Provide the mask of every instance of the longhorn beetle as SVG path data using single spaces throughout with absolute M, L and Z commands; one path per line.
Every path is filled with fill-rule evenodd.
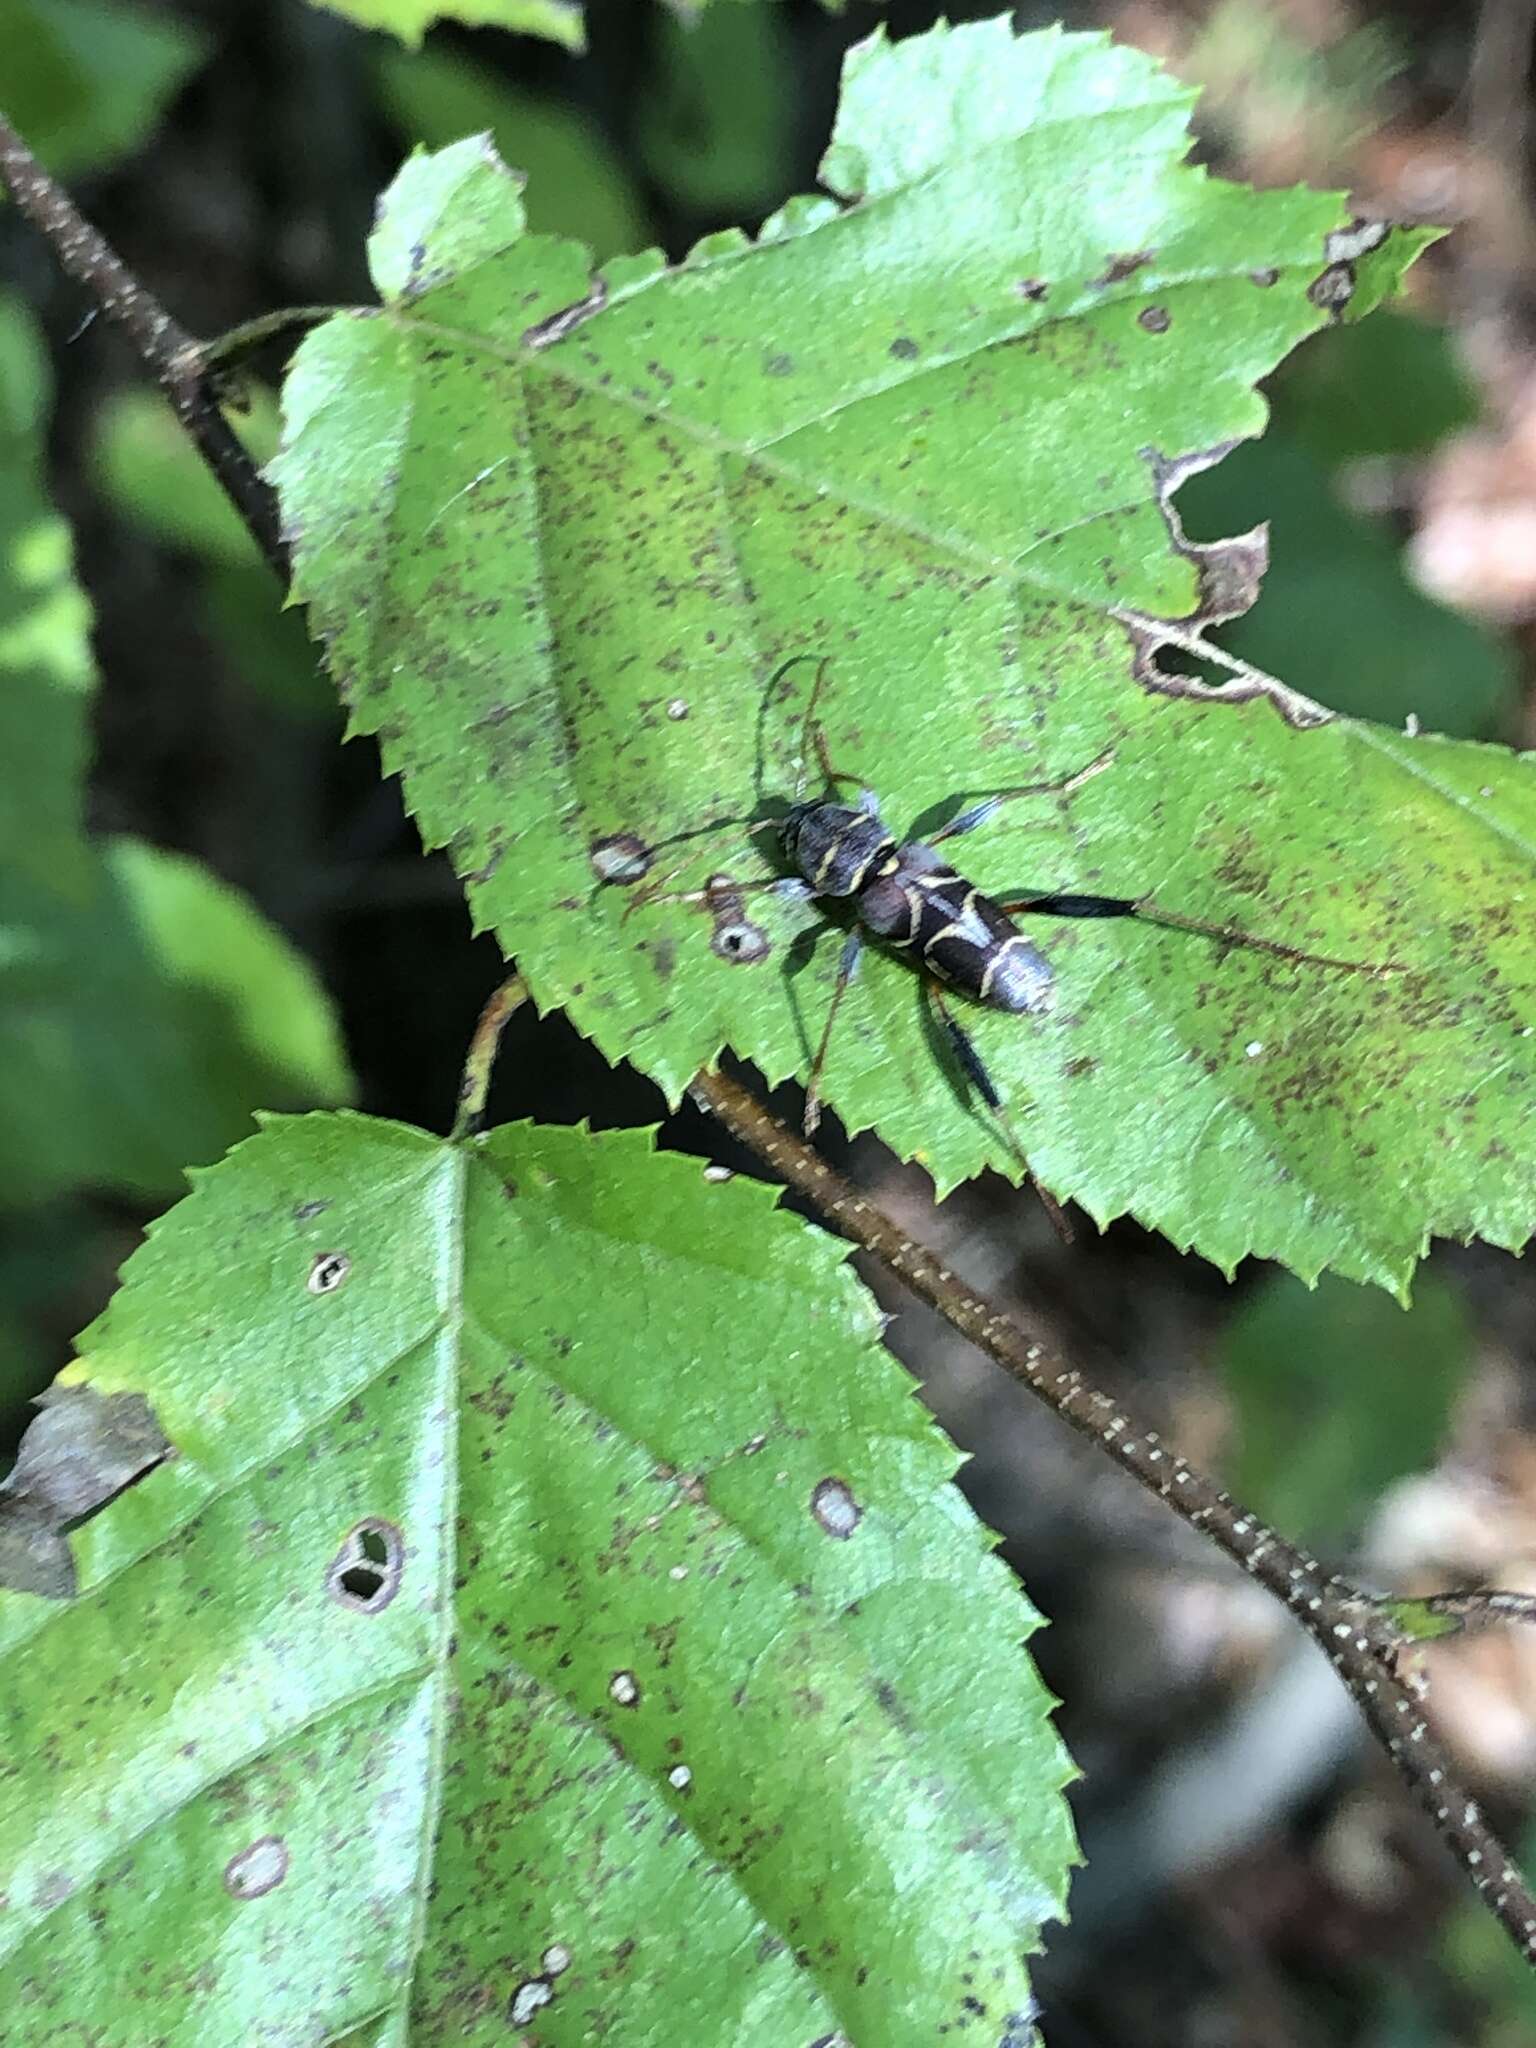
M 833 993 L 807 1082 L 803 1125 L 808 1136 L 819 1124 L 821 1081 L 837 1012 L 859 966 L 867 936 L 912 960 L 964 1074 L 998 1120 L 1027 1171 L 1027 1161 L 987 1067 L 947 999 L 945 987 L 989 1008 L 1039 1017 L 1055 1006 L 1056 978 L 1046 958 L 1012 922 L 1022 913 L 1077 918 L 1133 918 L 1209 937 L 1223 947 L 1243 946 L 1299 963 L 1366 973 L 1400 972 L 1398 963 L 1372 964 L 1321 956 L 1226 925 L 1166 910 L 1146 898 L 1050 893 L 995 899 L 984 894 L 936 851 L 943 841 L 965 835 L 990 819 L 1006 801 L 1032 794 L 1069 795 L 1112 764 L 1109 751 L 1062 781 L 1010 787 L 961 810 L 925 839 L 898 840 L 882 816 L 877 797 L 858 777 L 834 768 L 816 709 L 828 670 L 828 658 L 798 654 L 781 665 L 769 682 L 766 703 L 790 668 L 807 659 L 819 661 L 802 731 L 801 781 L 809 742 L 813 745 L 828 793 L 795 800 L 780 818 L 720 822 L 753 832 L 776 831 L 783 856 L 796 873 L 733 886 L 736 893 L 761 887 L 804 900 L 831 898 L 848 902 L 855 918 L 842 949 Z M 713 877 L 705 890 L 669 895 L 642 891 L 639 901 L 715 902 L 725 877 Z M 1065 1228 L 1057 1203 L 1035 1183 L 1059 1228 Z M 840 801 L 841 786 L 857 788 L 856 804 Z

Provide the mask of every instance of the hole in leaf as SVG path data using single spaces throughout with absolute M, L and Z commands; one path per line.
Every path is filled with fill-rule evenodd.
M 316 1255 L 306 1283 L 310 1294 L 321 1296 L 336 1292 L 345 1282 L 351 1270 L 351 1260 L 347 1254 L 337 1249 Z
M 404 1536 L 396 1525 L 380 1518 L 369 1518 L 348 1532 L 327 1570 L 327 1589 L 339 1603 L 365 1613 L 377 1613 L 388 1605 L 398 1591 L 403 1572 Z
M 717 924 L 711 936 L 711 948 L 720 957 L 737 964 L 751 964 L 764 958 L 770 950 L 770 943 L 765 932 L 748 919 L 732 919 Z

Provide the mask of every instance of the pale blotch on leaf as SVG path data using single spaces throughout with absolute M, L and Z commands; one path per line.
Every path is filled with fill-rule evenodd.
M 681 721 L 688 717 L 690 708 L 686 700 L 679 698 L 673 698 L 666 707 L 666 716 L 673 721 Z
M 308 1291 L 313 1295 L 322 1296 L 333 1294 L 341 1288 L 351 1272 L 351 1260 L 344 1251 L 333 1250 L 317 1254 L 313 1262 L 306 1283 Z
M 259 1838 L 230 1858 L 224 1869 L 223 1880 L 227 1892 L 236 1899 L 252 1900 L 274 1890 L 283 1882 L 290 1866 L 290 1853 L 282 1837 L 267 1834 Z
M 669 1770 L 667 1776 L 669 1785 L 679 1793 L 691 1789 L 693 1775 L 690 1767 L 685 1764 L 678 1764 Z
M 827 1477 L 818 1482 L 812 1493 L 810 1503 L 812 1515 L 827 1534 L 839 1540 L 851 1539 L 864 1513 L 846 1483 L 836 1477 Z
M 634 834 L 620 833 L 597 840 L 589 849 L 589 858 L 594 872 L 600 881 L 608 884 L 627 885 L 641 880 L 650 870 L 653 856 L 650 848 Z
M 1325 237 L 1324 250 L 1326 260 L 1331 263 L 1352 263 L 1382 245 L 1389 231 L 1388 222 L 1357 216 L 1345 227 L 1332 231 Z
M 569 1947 L 562 1943 L 553 1943 L 546 1949 L 541 1958 L 541 1969 L 546 1976 L 557 1976 L 570 1966 L 572 1959 L 572 1952 Z
M 637 1707 L 640 1697 L 640 1689 L 633 1673 L 623 1669 L 613 1675 L 608 1688 L 610 1696 L 618 1705 L 628 1708 Z
M 541 2009 L 549 2004 L 554 1996 L 553 1987 L 542 1978 L 534 1978 L 519 1986 L 513 1996 L 510 2007 L 510 2017 L 513 2025 L 527 2025 Z

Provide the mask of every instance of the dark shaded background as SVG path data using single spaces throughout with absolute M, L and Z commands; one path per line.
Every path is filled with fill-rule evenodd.
M 958 1441 L 977 1450 L 966 1482 L 1052 1627 L 1035 1645 L 1085 1777 L 1078 1806 L 1091 1866 L 1040 1973 L 1051 2048 L 1288 2048 L 1536 2043 L 1536 1995 L 1359 1732 L 1333 1681 L 1267 1600 L 927 1316 L 912 1310 L 891 1333 Z M 1536 607 L 1536 226 L 1530 205 L 1530 5 L 1106 2 L 1015 11 L 1022 27 L 1061 17 L 1142 43 L 1206 86 L 1199 151 L 1228 176 L 1351 186 L 1362 211 L 1453 222 L 1398 313 L 1314 343 L 1277 378 L 1275 432 L 1181 497 L 1190 531 L 1209 535 L 1273 518 L 1276 562 L 1263 601 L 1232 642 L 1340 709 L 1531 746 L 1536 736 L 1531 654 Z M 79 170 L 73 189 L 129 263 L 196 333 L 214 334 L 278 305 L 368 297 L 361 252 L 374 198 L 414 133 L 436 143 L 494 118 L 507 156 L 528 166 L 535 226 L 661 242 L 674 257 L 710 228 L 759 218 L 816 177 L 844 47 L 883 18 L 898 35 L 931 25 L 937 9 L 722 1 L 691 34 L 659 0 L 589 0 L 590 53 L 578 59 L 529 38 L 440 29 L 417 58 L 297 0 L 207 1 L 152 13 L 202 30 L 208 51 L 136 147 Z M 10 211 L 0 213 L 0 271 L 42 316 L 57 364 L 51 488 L 74 524 L 100 667 L 90 822 L 194 854 L 248 893 L 314 962 L 338 1008 L 364 1109 L 445 1129 L 469 1027 L 502 967 L 493 943 L 473 938 L 447 862 L 425 857 L 370 741 L 338 746 L 339 725 L 298 631 L 281 632 L 236 536 L 212 545 L 166 426 L 142 403 L 135 364 Z M 1479 1249 L 1438 1248 L 1411 1314 L 1343 1285 L 1313 1295 L 1258 1267 L 1235 1284 L 1127 1224 L 1063 1249 L 1027 1199 L 987 1181 L 933 1212 L 923 1181 L 865 1142 L 848 1163 L 972 1278 L 1043 1319 L 1107 1389 L 1297 1535 L 1394 1584 L 1536 1583 L 1535 1293 L 1527 1264 Z M 154 1208 L 106 1188 L 84 1188 L 0 1222 L 0 1423 L 10 1444 Z M 1501 1824 L 1520 1832 L 1536 1767 L 1536 1648 L 1494 1637 L 1438 1656 L 1435 1700 L 1443 1731 Z M 557 1018 L 512 1028 L 491 1105 L 496 1116 L 655 1122 L 665 1106 L 643 1078 L 608 1068 Z M 668 1141 L 731 1159 L 721 1136 L 688 1110 L 666 1122 Z M 20 47 L 0 33 L 0 105 Z

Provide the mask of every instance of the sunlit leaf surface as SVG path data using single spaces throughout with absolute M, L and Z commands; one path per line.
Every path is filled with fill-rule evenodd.
M 1073 1848 L 1049 1699 L 1018 1646 L 1036 1620 L 951 1482 L 957 1461 L 876 1339 L 877 1318 L 832 1243 L 775 1211 L 768 1189 L 718 1184 L 639 1134 L 510 1127 L 462 1149 L 393 1124 L 318 1115 L 275 1123 L 213 1170 L 154 1229 L 39 1423 L 38 1492 L 70 1437 L 80 1498 L 92 1500 L 165 1436 L 174 1451 L 70 1537 L 81 1590 L 73 1602 L 0 1592 L 0 1864 L 7 2048 L 41 2048 L 87 2032 L 97 2048 L 350 2042 L 807 2048 L 815 2041 L 927 2048 L 952 2034 L 1025 2048 L 1034 2040 L 1025 1957 L 1061 1903 Z
M 759 236 L 715 235 L 677 270 L 640 256 L 591 276 L 579 248 L 525 233 L 517 187 L 474 141 L 411 161 L 388 193 L 369 250 L 383 310 L 339 318 L 310 337 L 291 373 L 277 477 L 297 552 L 297 583 L 361 732 L 376 733 L 429 842 L 449 847 L 477 917 L 517 959 L 538 997 L 676 1092 L 728 1042 L 774 1079 L 808 1072 L 841 943 L 818 910 L 767 894 L 642 903 L 613 876 L 668 890 L 773 873 L 773 836 L 732 827 L 662 846 L 715 820 L 767 817 L 803 787 L 809 662 L 767 687 L 790 655 L 829 658 L 819 711 L 834 764 L 876 789 L 895 831 L 935 824 L 962 794 L 1063 777 L 1110 751 L 1110 767 L 1072 796 L 1023 799 L 953 850 L 992 892 L 1095 891 L 1138 898 L 1384 973 L 1309 965 L 1125 922 L 1035 924 L 1057 977 L 1050 1017 L 966 1013 L 1043 1181 L 1104 1219 L 1127 1210 L 1227 1268 L 1249 1252 L 1401 1287 L 1431 1231 L 1520 1243 L 1536 1218 L 1536 776 L 1530 758 L 1329 718 L 1305 693 L 1310 678 L 1194 680 L 1157 652 L 1252 601 L 1261 538 L 1200 551 L 1183 542 L 1170 501 L 1179 480 L 1264 423 L 1253 385 L 1305 335 L 1386 295 L 1423 237 L 1353 221 L 1338 197 L 1225 186 L 1185 162 L 1189 95 L 1139 54 L 1094 36 L 1014 35 L 998 21 L 862 46 L 851 55 L 821 196 L 792 201 Z M 876 956 L 853 987 L 828 1058 L 825 1095 L 842 1116 L 930 1166 L 939 1185 L 1017 1158 L 949 1062 L 907 962 Z

